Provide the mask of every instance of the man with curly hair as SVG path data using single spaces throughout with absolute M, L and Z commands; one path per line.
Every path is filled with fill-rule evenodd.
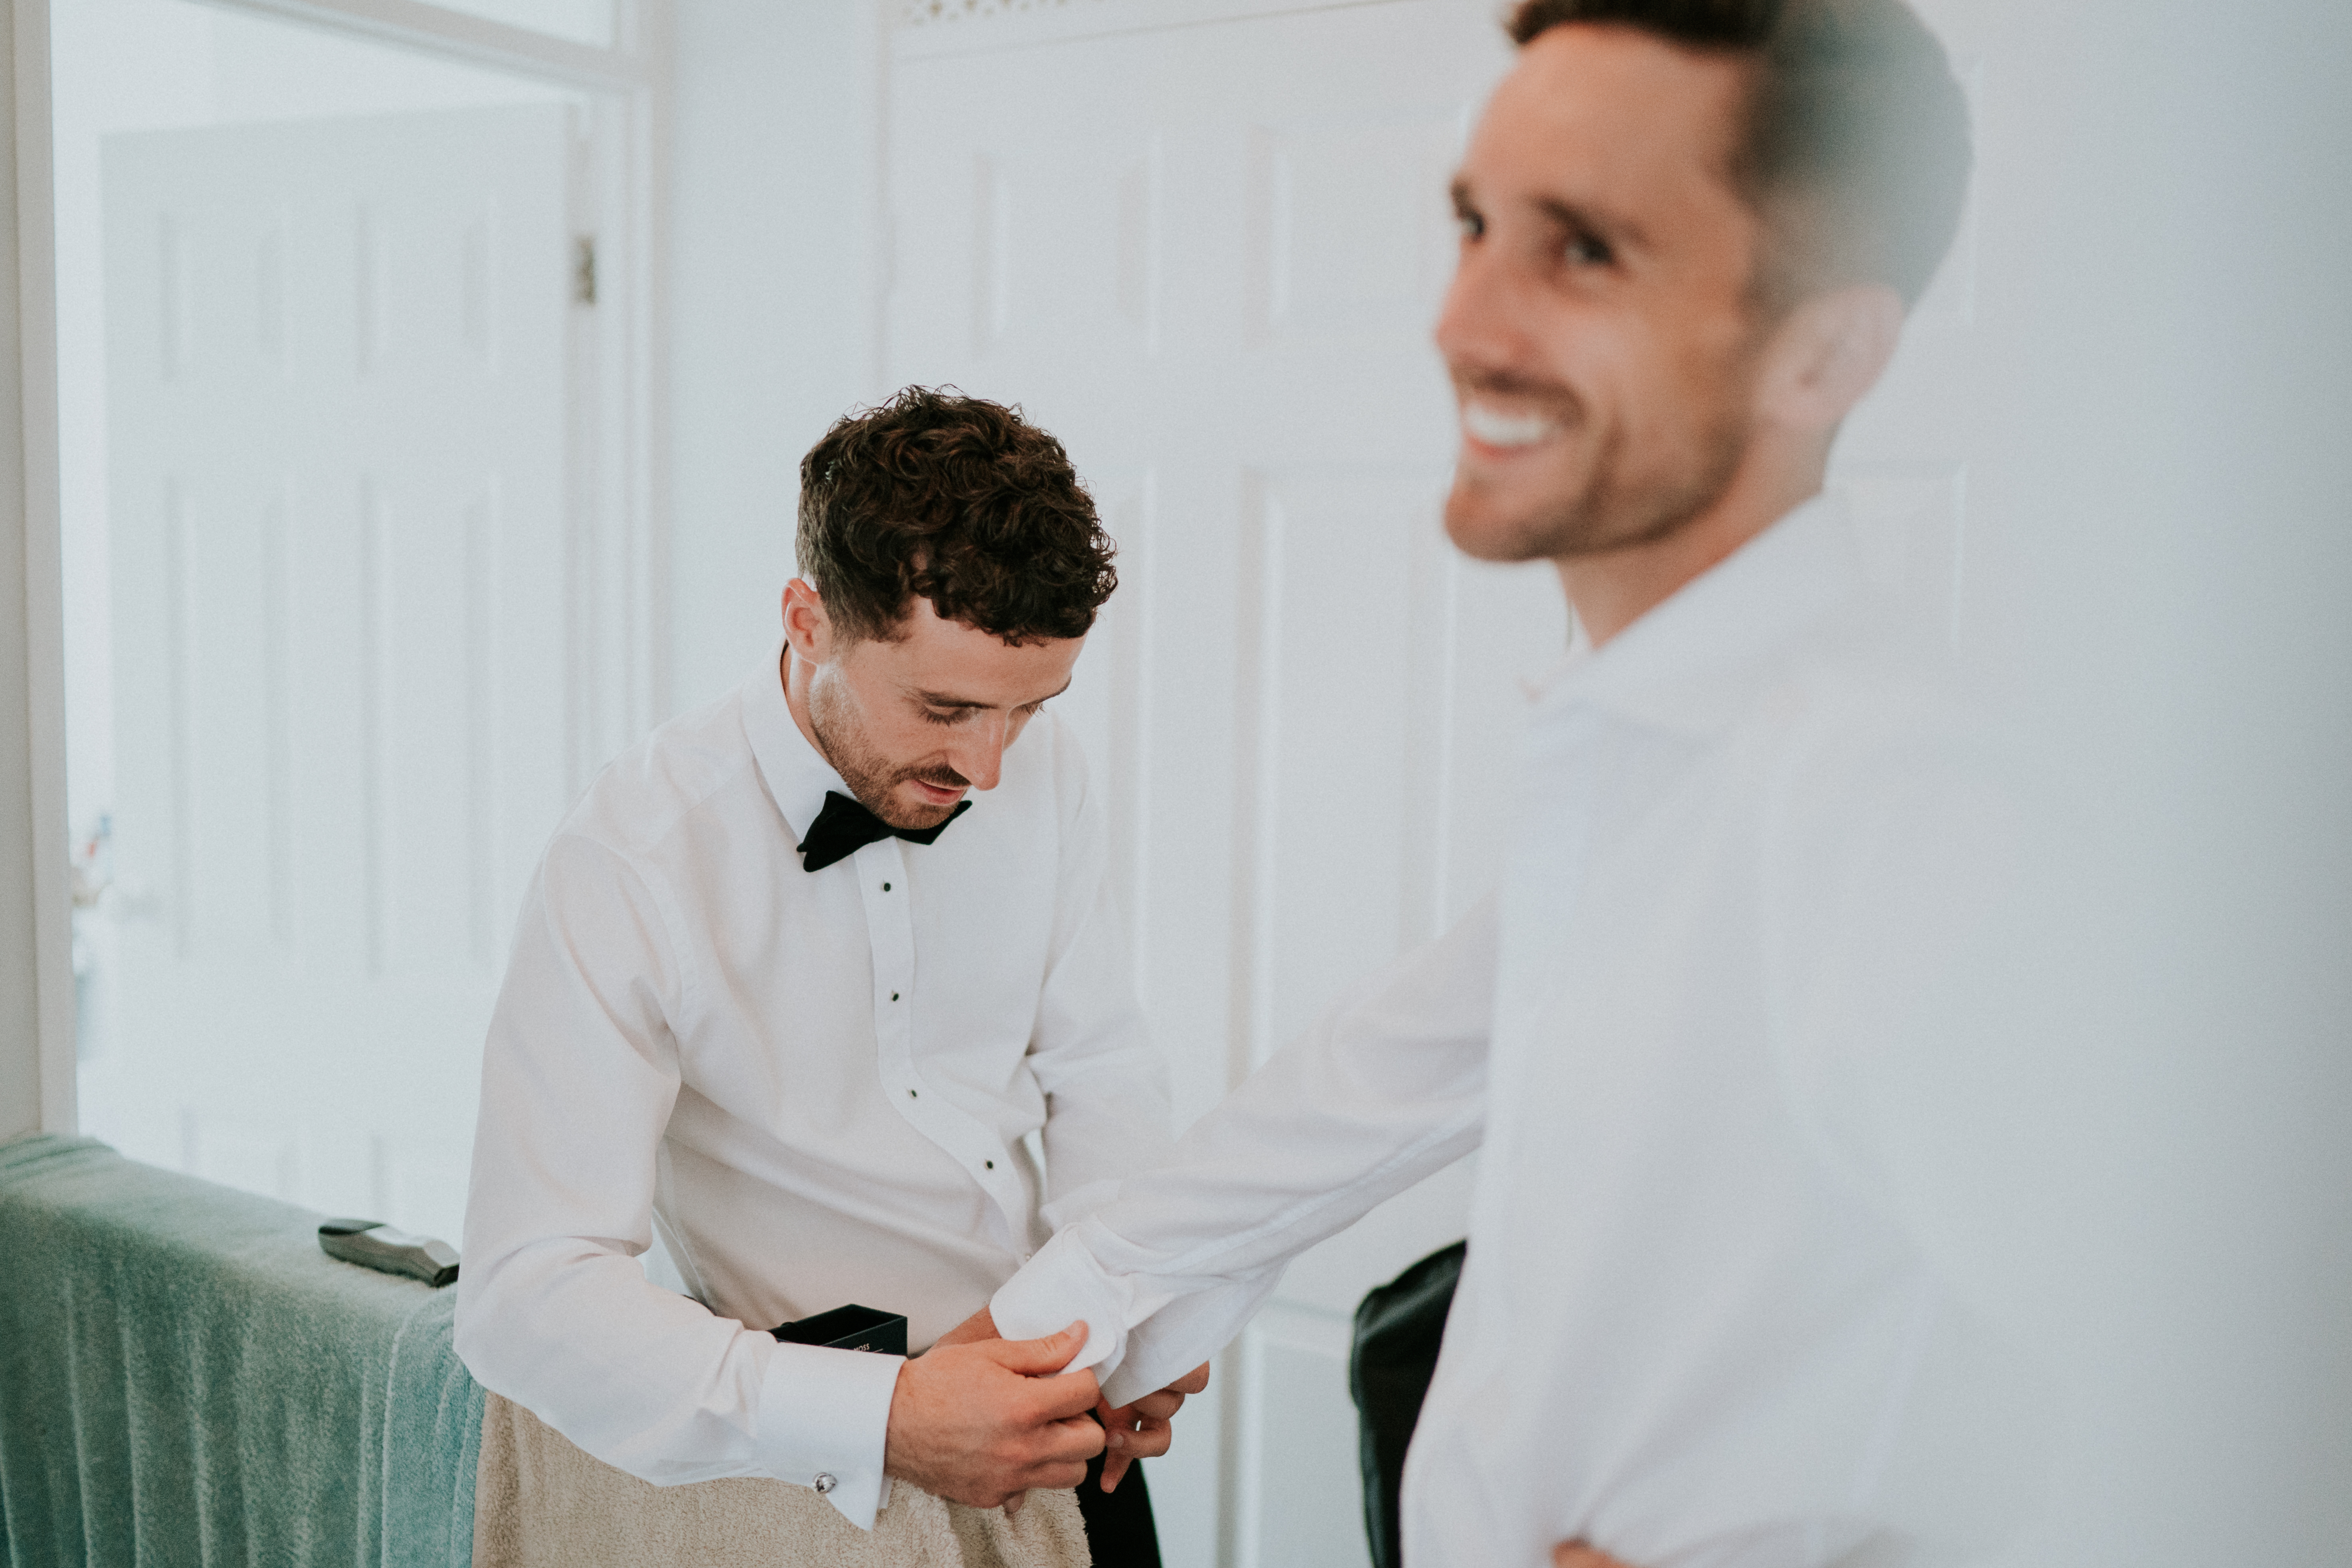
M 1081 1327 L 1034 1342 L 940 1344 L 913 1359 L 778 1342 L 770 1327 L 854 1303 L 905 1315 L 918 1350 L 968 1319 L 1056 1228 L 1091 1212 L 1124 1173 L 1168 1147 L 1164 1071 L 1144 1031 L 1110 895 L 1102 810 L 1074 736 L 1049 713 L 1115 581 L 1111 543 L 1058 441 L 1000 405 L 919 386 L 835 424 L 803 461 L 796 577 L 783 593 L 784 645 L 722 700 L 673 721 L 607 767 L 555 835 L 530 892 L 488 1042 L 456 1332 L 475 1376 L 612 1466 L 659 1484 L 760 1475 L 813 1487 L 855 1524 L 870 1528 L 890 1475 L 966 1504 L 994 1506 L 1114 1467 L 1079 1491 L 1097 1563 L 1157 1564 L 1148 1497 L 1125 1463 L 1166 1449 L 1169 1416 L 1206 1370 L 1113 1412 L 1087 1372 L 1054 1377 L 1084 1339 Z M 658 1235 L 684 1291 L 658 1288 L 637 1262 Z

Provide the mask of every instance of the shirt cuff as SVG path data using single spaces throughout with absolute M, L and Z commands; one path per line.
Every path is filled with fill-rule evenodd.
M 757 1448 L 764 1469 L 778 1479 L 817 1489 L 835 1510 L 861 1530 L 871 1530 L 885 1500 L 884 1463 L 889 1411 L 903 1358 L 865 1352 L 777 1343 L 768 1361 L 761 1386 Z
M 1072 1229 L 1066 1229 L 1055 1237 L 994 1294 L 989 1307 L 999 1335 L 1007 1340 L 1037 1339 L 1055 1334 L 1079 1320 L 1088 1324 L 1088 1339 L 1065 1371 L 1096 1367 L 1097 1378 L 1107 1377 L 1124 1356 L 1129 1325 L 1129 1292 L 1108 1278 Z

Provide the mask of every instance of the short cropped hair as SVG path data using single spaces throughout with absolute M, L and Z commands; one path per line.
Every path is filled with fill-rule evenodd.
M 940 616 L 984 630 L 1012 644 L 1084 636 L 1117 584 L 1112 544 L 1060 441 L 1010 407 L 949 390 L 909 385 L 877 407 L 857 410 L 838 420 L 802 459 L 797 534 L 798 564 L 815 587 L 835 626 L 852 639 L 892 639 L 919 595 L 929 600 Z
M 1767 226 L 1764 294 L 1785 303 L 1820 288 L 1859 282 L 1884 282 L 1915 305 L 1957 235 L 1972 161 L 1967 104 L 1940 43 L 1903 0 L 1522 0 L 1506 25 L 1510 37 L 1522 47 L 1553 27 L 1573 23 L 1619 25 L 1641 30 L 1690 49 L 1740 57 L 1753 63 L 1748 111 L 1733 153 L 1732 183 Z

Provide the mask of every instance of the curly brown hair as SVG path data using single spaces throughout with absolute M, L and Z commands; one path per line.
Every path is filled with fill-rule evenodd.
M 839 418 L 802 460 L 797 535 L 798 564 L 815 587 L 834 625 L 852 638 L 892 638 L 918 595 L 929 600 L 940 616 L 975 626 L 1011 644 L 1084 636 L 1117 584 L 1112 544 L 1060 441 L 1010 407 L 946 388 L 906 387 L 882 404 Z
M 1745 57 L 1755 68 L 1746 123 L 1734 156 L 1733 180 L 1771 234 L 1763 292 L 1783 303 L 1814 288 L 1864 280 L 1884 282 L 1916 304 L 1957 235 L 1972 162 L 1968 105 L 1941 44 L 1905 0 L 1521 0 L 1505 28 L 1522 47 L 1553 27 L 1574 23 L 1627 26 L 1696 50 Z

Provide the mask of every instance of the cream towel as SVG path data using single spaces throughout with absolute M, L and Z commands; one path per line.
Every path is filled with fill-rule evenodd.
M 900 1481 L 892 1485 L 890 1501 L 870 1533 L 856 1529 L 811 1488 L 750 1477 L 659 1488 L 590 1457 L 522 1407 L 491 1393 L 486 1398 L 474 1518 L 473 1568 L 1091 1568 L 1075 1491 L 1034 1491 L 1013 1520 L 1000 1510 L 952 1504 Z

